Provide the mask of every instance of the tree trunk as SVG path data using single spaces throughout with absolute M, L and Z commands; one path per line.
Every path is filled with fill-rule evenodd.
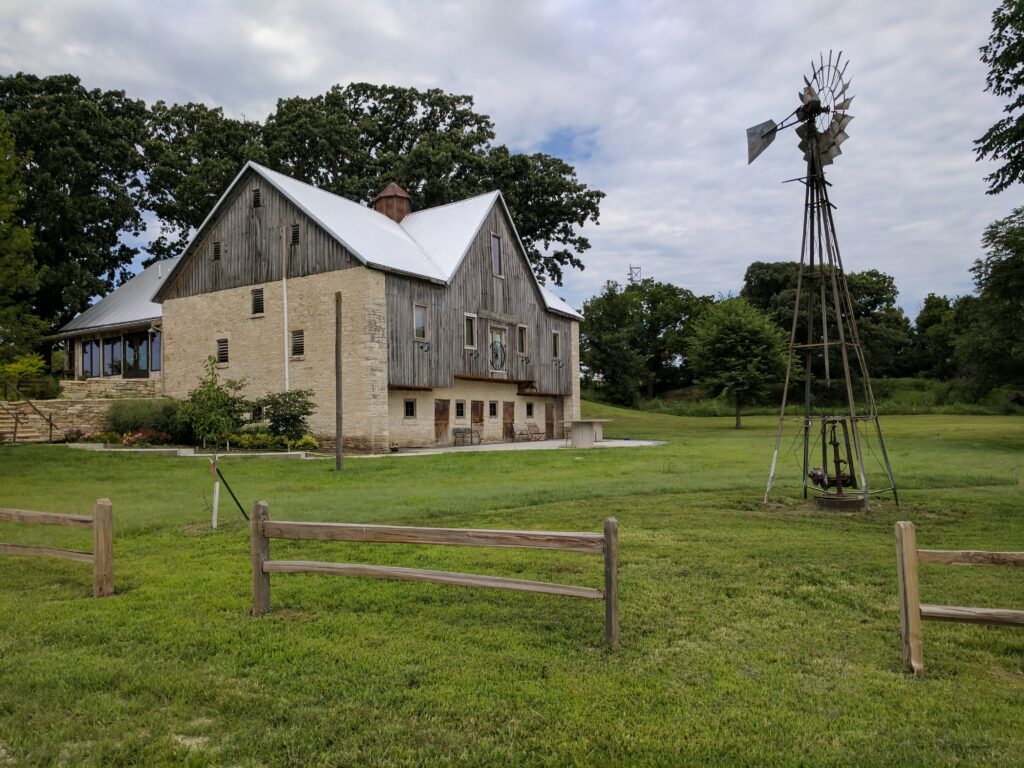
M 738 398 L 735 403 L 735 429 L 742 429 L 741 418 L 741 404 Z

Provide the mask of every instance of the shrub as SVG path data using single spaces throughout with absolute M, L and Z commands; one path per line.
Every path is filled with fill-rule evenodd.
M 122 445 L 136 447 L 144 447 L 152 445 L 166 444 L 172 441 L 172 437 L 168 433 L 148 428 L 144 428 L 124 435 L 121 441 Z
M 307 389 L 298 389 L 266 395 L 256 403 L 263 411 L 268 422 L 270 433 L 293 441 L 300 440 L 309 429 L 308 418 L 316 410 L 312 391 Z
M 163 432 L 177 438 L 178 424 L 178 415 L 181 405 L 180 401 L 169 399 L 127 399 L 112 401 L 105 421 L 105 429 L 123 434 L 144 430 Z
M 252 404 L 241 396 L 244 380 L 229 380 L 220 382 L 214 357 L 209 356 L 206 363 L 207 374 L 198 386 L 189 393 L 188 398 L 181 404 L 177 422 L 188 427 L 197 440 L 201 440 L 204 446 L 209 442 L 220 445 L 243 424 L 245 414 L 252 410 Z
M 77 443 L 86 441 L 86 437 L 90 434 L 77 428 L 73 428 L 66 431 L 64 437 L 65 442 L 70 443 Z
M 320 448 L 318 441 L 312 436 L 307 434 L 303 436 L 296 442 L 291 447 L 296 450 L 314 451 Z

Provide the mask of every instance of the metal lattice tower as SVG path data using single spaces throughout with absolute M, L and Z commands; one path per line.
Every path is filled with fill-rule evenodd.
M 848 63 L 831 53 L 812 65 L 812 75 L 799 95 L 800 106 L 779 124 L 770 120 L 747 130 L 749 164 L 770 145 L 780 130 L 795 125 L 806 166 L 806 175 L 798 180 L 805 186 L 803 233 L 783 395 L 771 466 L 764 501 L 768 502 L 779 464 L 789 388 L 796 375 L 803 375 L 804 408 L 799 420 L 803 440 L 801 489 L 804 500 L 816 485 L 815 504 L 826 507 L 867 506 L 871 494 L 891 492 L 898 505 L 898 495 L 883 436 L 836 234 L 834 210 L 823 168 L 833 163 L 848 136 L 845 130 L 853 118 L 847 113 L 854 97 L 848 95 L 850 80 L 844 77 Z M 872 474 L 865 460 L 866 453 L 874 457 L 884 478 L 879 488 L 872 488 Z M 812 447 L 820 441 L 821 467 L 812 467 Z M 794 365 L 802 362 L 802 372 Z

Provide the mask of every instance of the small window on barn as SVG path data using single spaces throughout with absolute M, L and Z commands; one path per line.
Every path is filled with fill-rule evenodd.
M 464 400 L 456 400 L 456 420 L 465 420 L 465 408 L 466 404 Z
M 404 419 L 416 419 L 416 399 L 404 399 Z
M 291 335 L 292 339 L 291 350 L 292 357 L 300 357 L 304 355 L 304 330 L 293 330 Z
M 477 316 L 470 314 L 465 314 L 465 332 L 464 347 L 467 349 L 477 349 L 476 334 L 476 328 Z
M 213 243 L 212 250 L 212 261 L 220 261 L 222 252 L 221 243 L 218 241 Z
M 552 331 L 552 355 L 553 359 L 558 360 L 560 357 L 560 333 L 556 331 Z
M 265 310 L 264 307 L 264 288 L 258 288 L 251 291 L 251 311 L 252 315 L 263 315 Z
M 493 419 L 497 418 L 498 409 L 498 405 L 497 401 L 489 401 L 489 418 Z
M 501 245 L 501 238 L 497 233 L 491 233 L 491 252 L 492 270 L 495 275 L 499 276 L 503 276 L 502 252 Z
M 423 341 L 429 339 L 429 314 L 427 306 L 418 304 L 414 304 L 414 339 Z
M 262 206 L 261 193 L 260 189 L 257 188 L 252 190 L 252 208 L 259 208 Z
M 526 418 L 533 418 L 534 414 L 534 403 L 528 402 L 526 405 Z
M 527 341 L 527 327 L 522 325 L 517 327 L 516 340 L 516 352 L 520 355 L 526 355 Z
M 290 245 L 298 245 L 300 241 L 300 231 L 299 224 L 292 224 L 290 228 Z
M 217 347 L 217 355 L 216 359 L 218 364 L 227 364 L 229 361 L 229 343 L 227 338 L 221 338 L 216 341 Z

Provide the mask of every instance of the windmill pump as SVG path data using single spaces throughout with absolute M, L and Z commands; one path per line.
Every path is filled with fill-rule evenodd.
M 830 51 L 827 59 L 821 54 L 798 95 L 799 105 L 779 123 L 769 120 L 747 129 L 748 165 L 767 149 L 782 130 L 795 126 L 807 173 L 799 179 L 805 188 L 801 251 L 781 407 L 769 477 L 764 499 L 767 505 L 779 465 L 781 441 L 787 420 L 786 411 L 789 389 L 795 375 L 803 375 L 804 408 L 800 418 L 803 441 L 801 492 L 805 500 L 813 492 L 816 505 L 833 508 L 867 506 L 871 494 L 891 492 L 898 505 L 897 491 L 883 437 L 855 313 L 839 249 L 832 204 L 824 171 L 842 153 L 841 146 L 849 137 L 846 130 L 853 118 L 848 111 L 853 100 L 846 72 L 849 63 Z M 865 457 L 873 453 L 884 476 L 883 487 L 873 488 Z M 820 442 L 821 466 L 812 466 L 811 451 Z M 794 364 L 801 359 L 802 371 Z

